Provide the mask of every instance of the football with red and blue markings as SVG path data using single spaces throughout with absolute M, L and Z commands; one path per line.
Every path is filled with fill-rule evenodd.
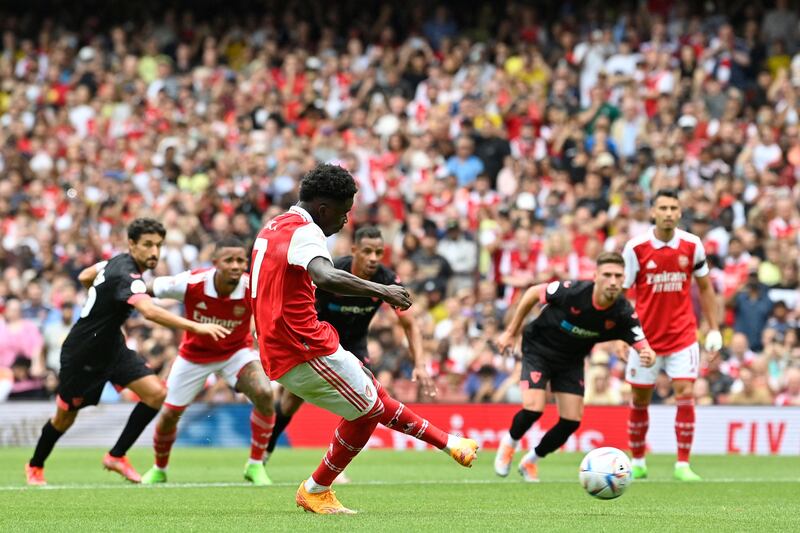
M 586 455 L 581 463 L 579 477 L 581 484 L 588 494 L 599 499 L 613 499 L 622 495 L 632 480 L 631 464 L 627 455 L 620 450 L 612 447 L 601 447 L 593 450 Z

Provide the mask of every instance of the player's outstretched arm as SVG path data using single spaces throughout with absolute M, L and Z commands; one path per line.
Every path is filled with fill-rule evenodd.
M 346 296 L 365 296 L 378 298 L 393 306 L 402 310 L 408 309 L 411 305 L 412 301 L 406 289 L 399 285 L 384 285 L 364 280 L 345 271 L 335 268 L 328 258 L 320 256 L 311 260 L 308 265 L 307 270 L 313 282 L 320 288 L 326 291 Z
M 215 340 L 219 340 L 227 336 L 231 331 L 217 324 L 207 323 L 200 323 L 189 320 L 168 311 L 154 304 L 150 298 L 144 298 L 136 301 L 132 304 L 142 315 L 146 319 L 152 321 L 169 328 L 185 330 L 200 335 L 209 335 Z
M 524 322 L 525 317 L 530 313 L 537 301 L 541 299 L 543 292 L 546 288 L 546 284 L 538 284 L 528 288 L 521 298 L 517 306 L 511 321 L 498 339 L 497 345 L 500 352 L 505 353 L 512 348 Z
M 705 348 L 709 353 L 712 359 L 717 355 L 722 346 L 722 337 L 719 331 L 717 296 L 715 292 L 709 276 L 696 277 L 700 293 L 700 303 L 702 312 L 709 326 L 709 330 L 706 335 L 705 344 Z
M 427 369 L 428 362 L 423 349 L 422 335 L 419 326 L 410 313 L 398 313 L 399 322 L 403 328 L 409 345 L 409 350 L 414 361 L 414 369 L 412 373 L 412 381 L 419 381 L 423 394 L 430 397 L 435 397 L 437 393 L 435 384 Z

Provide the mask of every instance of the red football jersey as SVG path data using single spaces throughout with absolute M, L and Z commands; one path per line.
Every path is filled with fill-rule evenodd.
M 323 257 L 333 262 L 326 245 L 326 239 L 320 227 L 315 224 L 307 211 L 294 205 L 290 210 L 269 222 L 260 232 L 254 244 L 252 261 L 250 297 L 255 319 L 257 339 L 264 368 L 271 379 L 277 379 L 297 365 L 309 360 L 335 353 L 339 345 L 339 338 L 335 329 L 328 323 L 318 321 L 315 305 L 315 287 L 307 270 L 308 265 L 315 257 Z
M 223 339 L 215 340 L 209 335 L 199 335 L 185 331 L 179 349 L 179 354 L 188 361 L 201 364 L 224 361 L 241 349 L 254 347 L 251 331 L 251 318 L 252 314 L 247 296 L 249 281 L 248 273 L 243 275 L 234 291 L 227 297 L 219 297 L 214 284 L 215 268 L 187 271 L 174 276 L 159 277 L 154 280 L 153 290 L 156 297 L 176 299 L 184 303 L 186 318 L 201 323 L 216 323 L 230 330 L 230 334 Z
M 665 242 L 657 240 L 652 229 L 626 243 L 623 252 L 625 263 L 625 280 L 623 285 L 626 289 L 635 285 L 636 295 L 636 311 L 640 318 L 646 336 L 653 350 L 659 355 L 668 355 L 684 349 L 697 341 L 697 324 L 690 296 L 692 276 L 701 277 L 709 274 L 705 252 L 701 240 L 693 234 L 677 229 L 671 241 Z

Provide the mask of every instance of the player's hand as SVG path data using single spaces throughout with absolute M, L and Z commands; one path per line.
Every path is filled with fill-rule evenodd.
M 628 344 L 623 341 L 618 341 L 613 343 L 613 350 L 618 359 L 626 363 L 628 362 L 629 352 L 630 348 L 629 348 Z
M 437 394 L 435 382 L 428 372 L 426 366 L 415 366 L 412 372 L 412 382 L 418 382 L 420 386 L 423 395 L 430 398 L 435 398 Z
M 649 347 L 645 347 L 638 351 L 640 360 L 643 365 L 648 368 L 653 366 L 656 360 L 656 355 L 654 351 Z
M 412 302 L 411 298 L 405 287 L 398 285 L 389 285 L 385 287 L 385 293 L 383 297 L 383 300 L 390 305 L 401 310 L 406 310 L 411 306 Z
M 220 340 L 230 334 L 230 330 L 220 325 L 211 323 L 197 323 L 194 329 L 194 333 L 201 335 L 207 335 L 212 337 L 215 341 Z
M 507 330 L 502 332 L 497 339 L 496 344 L 498 350 L 500 354 L 506 356 L 510 355 L 516 343 L 516 336 Z
M 705 349 L 709 354 L 709 360 L 713 360 L 718 354 L 722 347 L 723 341 L 721 333 L 717 330 L 710 330 L 706 335 L 704 345 Z

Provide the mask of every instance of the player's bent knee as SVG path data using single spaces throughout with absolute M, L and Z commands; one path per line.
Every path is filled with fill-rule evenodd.
M 303 403 L 304 401 L 303 399 L 287 391 L 287 392 L 281 400 L 280 404 L 281 410 L 285 415 L 290 416 L 294 415 Z
M 685 380 L 679 381 L 673 381 L 673 389 L 675 393 L 676 397 L 692 396 L 693 392 L 693 381 Z
M 652 392 L 652 388 L 646 387 L 632 386 L 632 402 L 634 406 L 639 407 L 647 407 L 651 402 Z
M 55 429 L 62 433 L 67 431 L 73 424 L 77 416 L 78 412 L 76 411 L 65 411 L 59 409 L 51 420 L 51 423 Z
M 165 387 L 162 386 L 150 392 L 144 397 L 142 397 L 142 402 L 154 409 L 160 409 L 166 399 L 167 391 Z
M 162 419 L 165 423 L 172 424 L 177 424 L 181 417 L 184 411 L 184 408 L 176 408 L 166 405 L 162 408 Z
M 253 404 L 262 415 L 271 416 L 274 412 L 273 396 L 271 390 L 267 389 L 257 389 L 252 398 L 250 398 Z
M 578 418 L 577 420 L 564 418 L 560 418 L 558 423 L 567 431 L 571 434 L 578 430 L 582 421 Z

